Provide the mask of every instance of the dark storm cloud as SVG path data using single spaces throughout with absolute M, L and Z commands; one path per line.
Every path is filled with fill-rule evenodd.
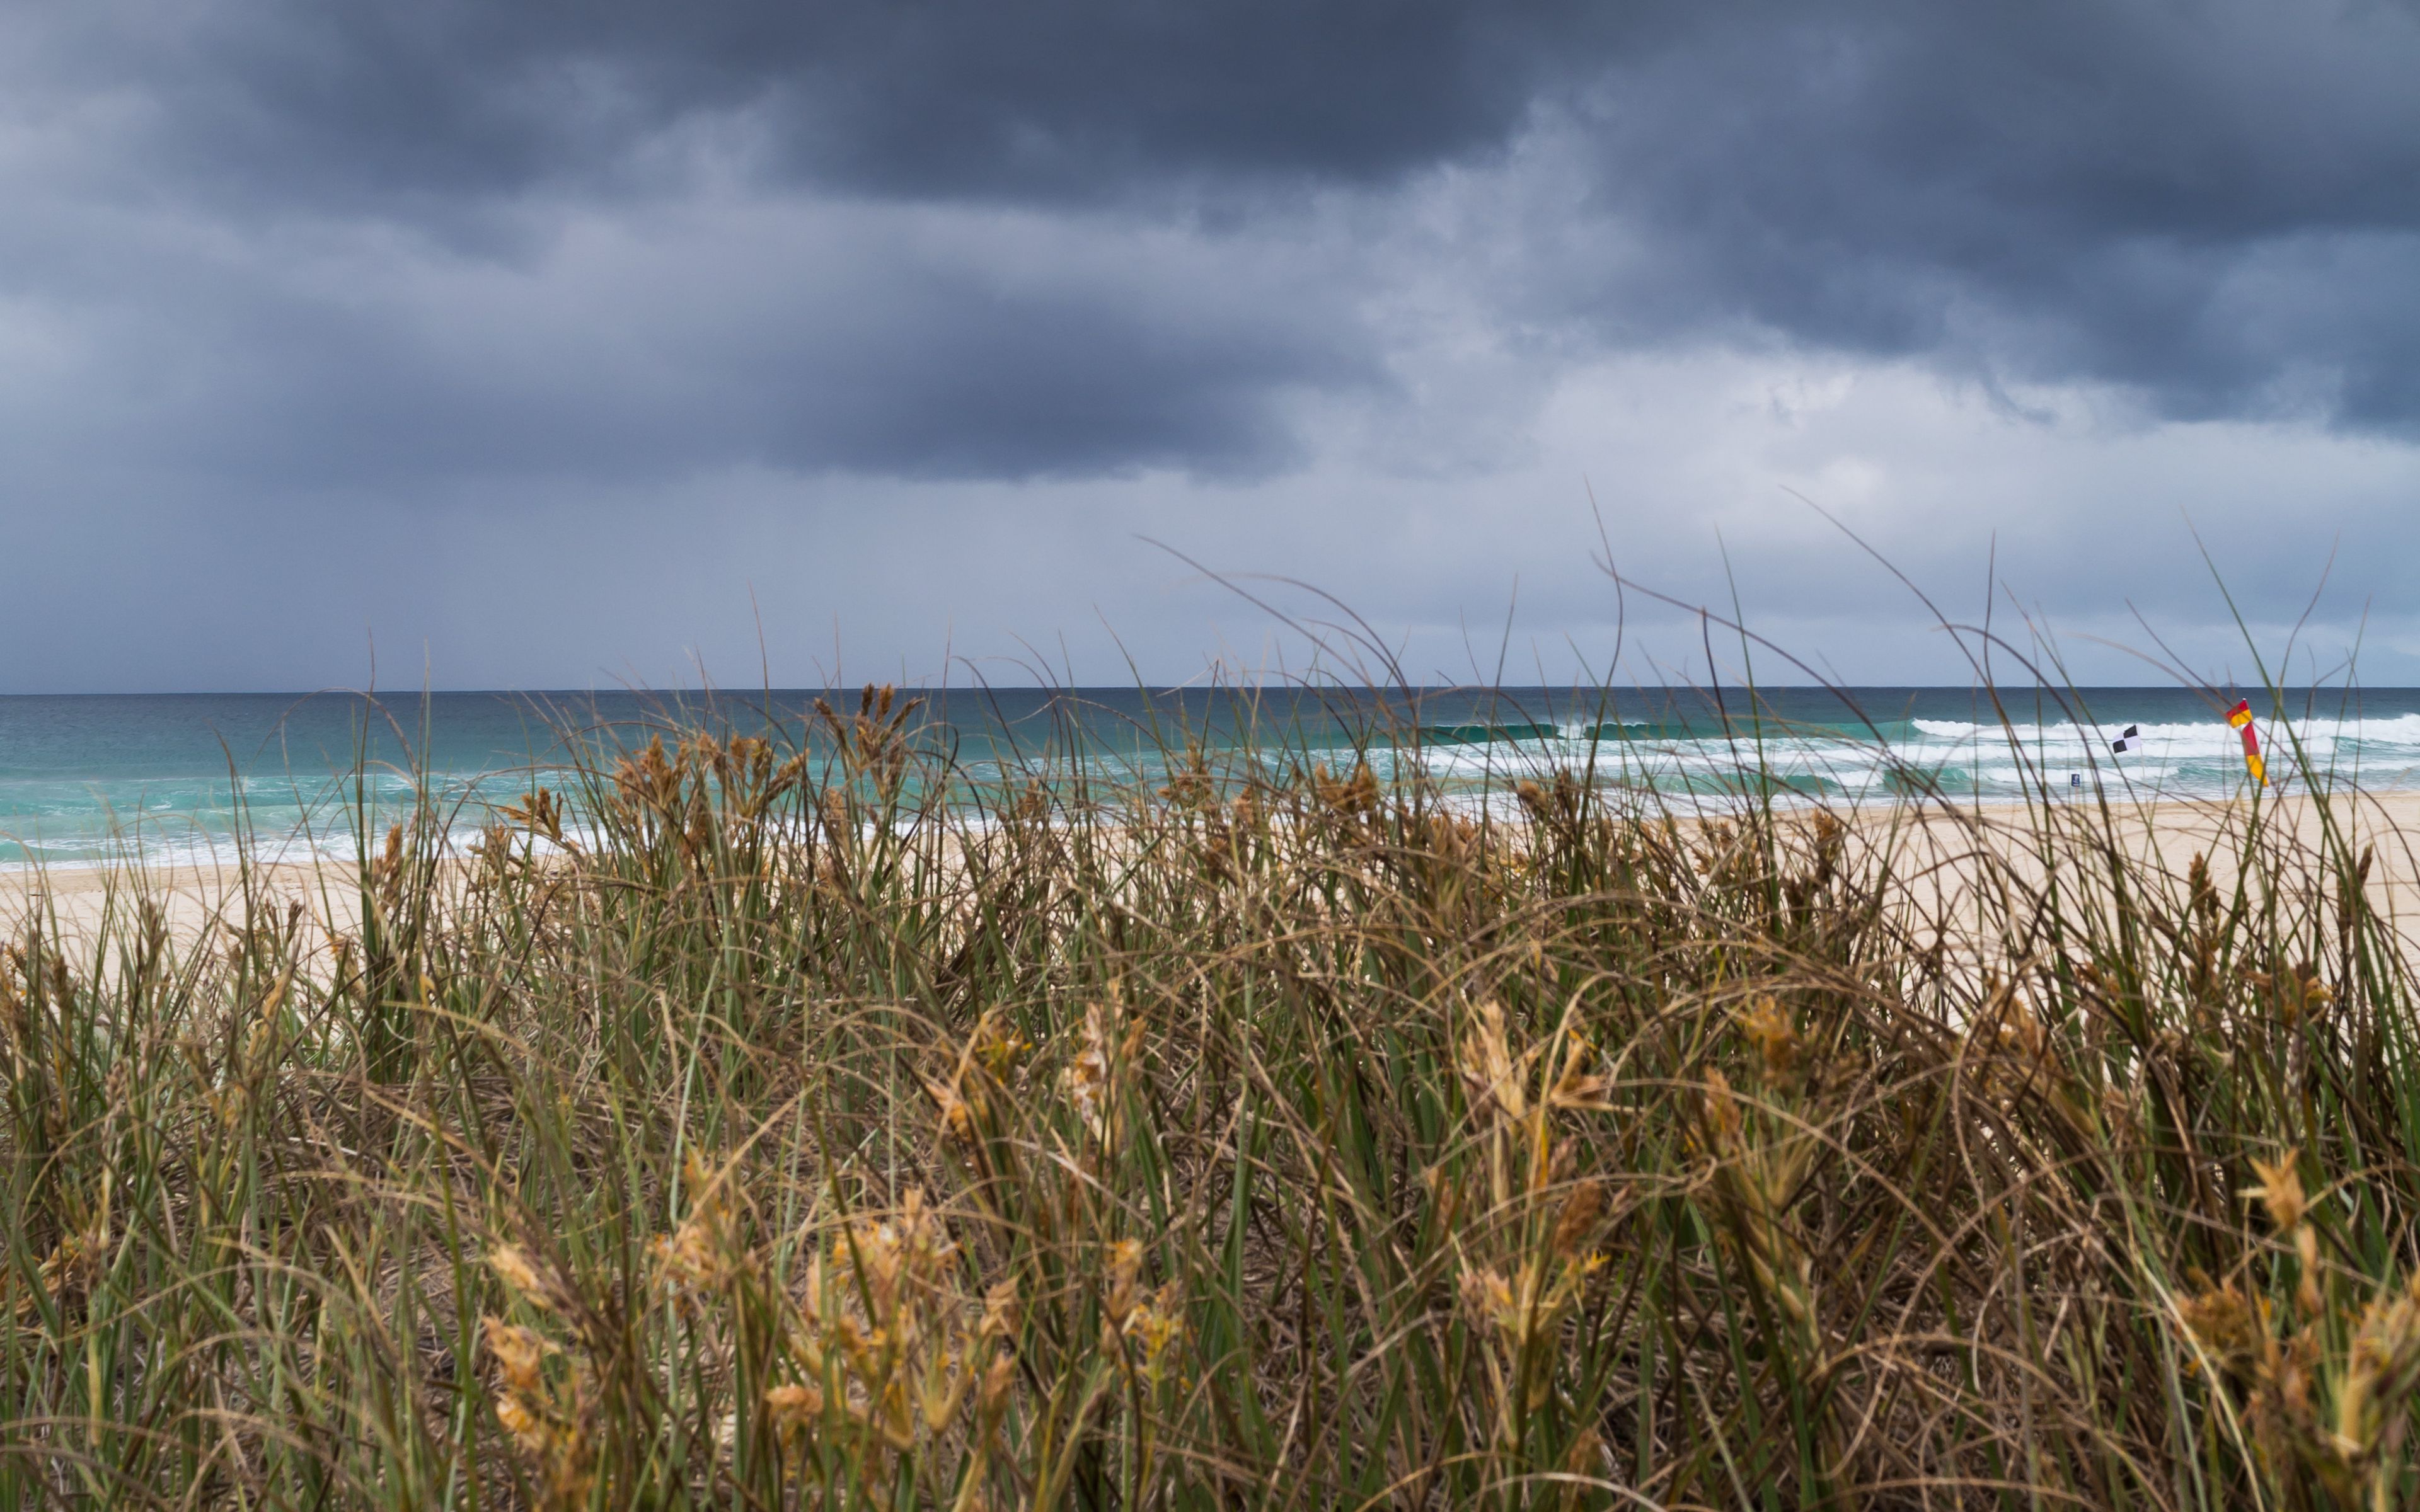
M 188 259 L 133 239 L 106 266 L 54 270 L 41 309 L 72 354 L 0 424 L 26 456 L 68 453 L 107 464 L 242 479 L 259 486 L 402 494 L 461 478 L 504 475 L 636 479 L 744 467 L 928 477 L 1037 476 L 1159 466 L 1247 475 L 1287 461 L 1296 444 L 1282 403 L 1296 389 L 1381 384 L 1349 325 L 1312 306 L 1271 261 L 1192 240 L 1140 239 L 1117 226 L 1044 224 L 998 213 L 737 206 L 659 211 L 644 230 L 549 211 L 544 250 L 512 262 L 393 247 L 358 234 Z M 154 243 L 184 234 L 176 223 L 148 234 Z
M 2420 410 L 2420 23 L 2404 5 L 2066 0 L 2039 6 L 1583 4 L 1574 0 L 1241 0 L 758 1 L 676 6 L 610 0 L 359 6 L 213 0 L 173 11 L 147 3 L 19 27 L 45 99 L 136 100 L 111 117 L 143 193 L 245 226 L 334 215 L 404 223 L 477 255 L 525 255 L 529 223 L 493 210 L 536 193 L 607 205 L 674 190 L 699 151 L 725 153 L 752 191 L 1186 219 L 1256 232 L 1311 190 L 1384 197 L 1444 163 L 1544 174 L 1527 222 L 1481 227 L 1465 278 L 1486 317 L 1628 344 L 1778 337 L 1811 347 L 1930 360 L 1987 383 L 2086 380 L 2129 387 L 2163 417 L 2302 413 L 2353 426 L 2412 429 Z M 1285 393 L 1367 381 L 1388 340 L 1337 313 L 1366 287 L 1349 269 L 1233 332 L 1157 325 L 1113 299 L 993 306 L 919 285 L 911 272 L 892 297 L 895 385 L 793 384 L 818 414 L 776 458 L 886 471 L 915 459 L 1006 473 L 1175 461 L 1219 469 L 1269 467 L 1288 454 Z M 596 424 L 632 446 L 651 433 L 604 404 Z
M 1212 476 L 1262 475 L 1302 455 L 1297 400 L 1388 392 L 1385 341 L 1359 317 L 1351 270 L 1247 207 L 1168 188 L 1189 176 L 1218 193 L 1385 181 L 1513 132 L 1579 23 L 1570 4 L 1112 5 L 457 5 L 360 7 L 208 0 L 8 15 L 21 172 L 34 188 L 0 238 L 0 297 L 59 332 L 60 383 L 1 421 L 46 453 L 84 447 L 110 466 L 208 471 L 256 487 L 415 490 L 450 476 L 675 473 L 746 465 L 903 475 L 1041 477 L 1168 466 Z M 642 236 L 700 211 L 723 224 L 601 271 L 581 257 L 600 224 Z M 909 208 L 956 213 L 901 228 Z M 1020 241 L 1032 267 L 1000 274 Z
M 747 0 L 673 7 L 636 0 L 443 1 L 380 7 L 214 0 L 172 24 L 116 25 L 60 43 L 62 56 L 98 72 L 134 69 L 163 104 L 163 148 L 201 172 L 326 195 L 506 192 L 549 177 L 585 177 L 669 120 L 744 111 L 770 128 L 777 164 L 821 180 L 882 193 L 1100 198 L 1190 173 L 1379 180 L 1506 138 L 1543 88 L 1587 69 L 1601 48 L 1650 16 L 1573 0 L 1027 0 L 1015 4 L 904 0 Z
M 1644 271 L 1605 286 L 1597 315 L 1612 331 L 1700 330 L 1726 317 L 1831 347 L 1893 355 L 1932 354 L 2020 378 L 2105 380 L 2137 388 L 2164 414 L 2189 418 L 2300 409 L 2355 424 L 2412 427 L 2420 413 L 2420 18 L 2399 5 L 2155 4 L 1817 8 L 1778 16 L 1717 9 L 1691 38 L 1643 66 L 1616 65 L 1569 114 L 1603 207 L 1648 226 L 1657 255 Z

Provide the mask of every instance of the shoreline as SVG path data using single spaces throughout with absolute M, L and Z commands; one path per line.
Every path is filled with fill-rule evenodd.
M 2230 881 L 2244 825 L 2255 812 L 2243 800 L 2182 798 L 2075 803 L 2012 800 L 1975 803 L 1911 797 L 1886 806 L 1805 806 L 1805 817 L 1830 811 L 1868 844 L 1891 843 L 1933 873 L 1928 889 L 1935 899 L 1956 888 L 1963 867 L 1939 846 L 1970 835 L 1993 846 L 2022 873 L 2039 872 L 2039 861 L 2023 844 L 2042 827 L 2069 841 L 2105 828 L 2129 856 L 2181 877 L 2196 852 L 2210 856 L 2214 880 Z M 143 863 L 123 858 L 34 865 L 0 872 L 0 937 L 19 936 L 37 907 L 47 912 L 65 936 L 87 935 L 105 920 L 112 903 L 145 899 L 162 906 L 173 935 L 191 940 L 225 916 L 248 876 L 253 892 L 280 913 L 300 901 L 320 936 L 355 928 L 361 903 L 353 859 L 330 857 L 240 864 L 213 857 Z M 2367 885 L 2379 912 L 2398 922 L 2420 922 L 2420 789 L 2330 795 L 2325 808 L 2358 846 L 2374 847 L 2378 861 Z M 2276 842 L 2308 850 L 2319 841 L 2320 805 L 2308 795 L 2291 795 L 2262 802 L 2257 817 Z M 1675 815 L 1685 825 L 1719 820 L 1720 815 Z

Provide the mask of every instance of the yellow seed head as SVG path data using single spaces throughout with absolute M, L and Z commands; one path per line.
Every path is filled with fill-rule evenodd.
M 2259 1198 L 2277 1230 L 2288 1232 L 2300 1228 L 2306 1211 L 2306 1200 L 2299 1174 L 2297 1151 L 2288 1150 L 2275 1164 L 2255 1159 L 2253 1165 L 2260 1180 L 2260 1185 L 2244 1190 L 2243 1196 Z
M 1736 1016 L 1740 1031 L 1756 1053 L 1768 1078 L 1778 1080 L 1792 1076 L 1800 1064 L 1803 1043 L 1789 1013 L 1770 995 L 1759 995 L 1750 1006 Z
M 562 1313 L 571 1299 L 566 1285 L 551 1266 L 542 1269 L 520 1246 L 510 1244 L 493 1246 L 485 1257 L 490 1269 L 525 1302 L 542 1311 Z

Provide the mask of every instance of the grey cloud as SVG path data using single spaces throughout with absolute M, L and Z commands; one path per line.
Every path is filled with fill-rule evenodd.
M 1720 8 L 1695 36 L 1642 67 L 1618 63 L 1567 119 L 1591 161 L 1601 212 L 1651 227 L 1652 260 L 1598 289 L 1592 313 L 1608 330 L 1668 337 L 1739 323 L 1836 350 L 1927 355 L 2025 378 L 2102 380 L 2137 389 L 2162 415 L 2187 419 L 2304 408 L 2357 425 L 2420 425 L 2412 352 L 2420 330 L 2420 16 L 2391 5 L 2144 3 L 2011 8 L 1885 4 L 1767 14 Z
M 1205 236 L 1155 235 L 1118 221 L 1063 222 L 988 211 L 744 204 L 661 208 L 644 229 L 551 206 L 533 210 L 532 252 L 508 263 L 378 234 L 334 233 L 297 246 L 272 239 L 204 256 L 178 250 L 207 236 L 173 217 L 122 241 L 105 264 L 52 267 L 40 281 L 42 316 L 71 347 L 54 385 L 0 409 L 19 461 L 63 454 L 281 487 L 407 490 L 477 476 L 645 477 L 747 466 L 931 476 L 1032 476 L 1162 466 L 1244 476 L 1287 464 L 1299 446 L 1284 401 L 1298 390 L 1384 389 L 1350 310 L 1316 308 L 1283 258 Z
M 1289 214 L 1278 187 L 1383 193 L 1449 162 L 1484 167 L 1540 135 L 1568 138 L 1553 208 L 1636 248 L 1611 268 L 1519 244 L 1466 271 L 1530 288 L 1534 301 L 1498 317 L 1582 324 L 1611 346 L 1769 335 L 1823 348 L 1931 359 L 1986 379 L 2080 379 L 2127 385 L 2167 418 L 2305 411 L 2357 427 L 2420 426 L 2420 17 L 2400 4 L 2144 0 L 2006 8 L 1885 1 L 1800 7 L 1442 0 L 1044 0 L 1014 5 L 900 0 L 656 6 L 622 0 L 359 7 L 207 0 L 168 25 L 95 8 L 39 31 L 45 73 L 140 93 L 149 108 L 124 130 L 171 194 L 211 196 L 241 215 L 355 214 L 494 235 L 493 205 L 535 192 L 644 199 L 689 171 L 692 147 L 743 162 L 756 191 L 1033 207 L 1123 205 L 1145 220 L 1224 215 L 1248 232 Z M 1188 441 L 1160 404 L 1097 406 L 1102 466 L 1183 453 Z M 1233 418 L 1202 426 L 1200 457 L 1277 453 Z M 1174 354 L 1100 379 L 1122 393 L 1174 380 Z M 969 364 L 1026 333 L 980 319 L 966 325 Z M 973 441 L 967 465 L 1030 466 L 1017 448 Z M 1343 368 L 1375 360 L 1359 333 L 1330 327 Z M 1549 243 L 1564 226 L 1502 227 L 1497 239 Z M 1214 341 L 1198 357 L 1214 371 L 1234 360 Z
M 636 143 L 685 117 L 748 113 L 769 130 L 776 163 L 825 182 L 886 193 L 1100 198 L 1189 172 L 1377 180 L 1501 140 L 1521 122 L 1540 87 L 1585 64 L 1595 44 L 1652 23 L 1579 0 L 1236 0 L 1208 7 L 1181 0 L 832 0 L 814 5 L 755 0 L 669 7 L 632 0 L 436 1 L 401 7 L 332 7 L 283 0 L 206 0 L 165 25 L 144 5 L 96 10 L 49 32 L 49 69 L 140 81 L 161 102 L 154 145 L 198 182 L 333 201 L 516 191 L 542 178 L 592 178 Z
M 721 667 L 747 660 L 753 575 L 777 625 L 845 612 L 892 646 L 980 614 L 997 647 L 1104 609 L 1180 671 L 1216 594 L 1171 609 L 1130 531 L 1168 537 L 1225 566 L 1282 568 L 1333 588 L 1450 667 L 1467 619 L 1486 642 L 1520 571 L 1527 625 L 1601 625 L 1582 477 L 1597 486 L 1626 568 L 1722 600 L 1715 523 L 1752 600 L 1811 626 L 1850 601 L 1867 611 L 1842 655 L 1898 669 L 1910 610 L 1776 485 L 1831 503 L 1928 582 L 1980 583 L 1986 553 L 2065 616 L 2137 599 L 2163 614 L 2209 614 L 2177 511 L 2203 518 L 2232 581 L 2290 620 L 2329 530 L 2351 532 L 2347 593 L 2381 592 L 2412 668 L 2412 589 L 2386 563 L 2409 543 L 2420 357 L 2420 24 L 2408 6 L 2123 0 L 2024 7 L 1338 0 L 523 4 L 101 0 L 0 12 L 0 511 L 13 547 L 76 568 L 6 607 L 12 642 L 61 641 L 58 678 L 139 683 L 175 607 L 211 636 L 170 634 L 178 681 L 301 680 L 317 649 L 262 650 L 294 617 L 432 639 L 459 678 L 561 680 L 715 625 Z M 1808 374 L 1875 391 L 1792 420 L 1770 392 Z M 569 535 L 577 566 L 521 602 L 525 561 Z M 111 594 L 122 646 L 85 645 L 69 622 Z M 399 564 L 373 592 L 316 571 L 386 552 Z M 913 561 L 911 585 L 817 563 Z M 2299 508 L 2310 550 L 2276 550 L 2281 508 Z

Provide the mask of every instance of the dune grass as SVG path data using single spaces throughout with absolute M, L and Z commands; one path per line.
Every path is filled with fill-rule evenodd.
M 1154 787 L 1088 785 L 1075 752 L 970 799 L 901 702 L 824 717 L 814 761 L 763 733 L 706 728 L 563 772 L 458 857 L 432 811 L 369 816 L 354 927 L 324 949 L 299 914 L 238 899 L 220 930 L 180 941 L 130 874 L 97 930 L 29 929 L 0 961 L 0 1504 L 288 1507 L 2374 1507 L 2420 1498 L 2407 1454 L 2420 1369 L 2420 1049 L 2404 947 L 2366 899 L 2370 859 L 2349 808 L 2304 840 L 2240 810 L 2219 866 L 2164 870 L 2098 806 L 2017 810 L 1999 837 L 1914 795 L 1886 814 L 1747 805 L 1723 823 L 1676 823 L 1590 780 L 1541 779 L 1476 806 L 1411 774 L 1206 756 Z

